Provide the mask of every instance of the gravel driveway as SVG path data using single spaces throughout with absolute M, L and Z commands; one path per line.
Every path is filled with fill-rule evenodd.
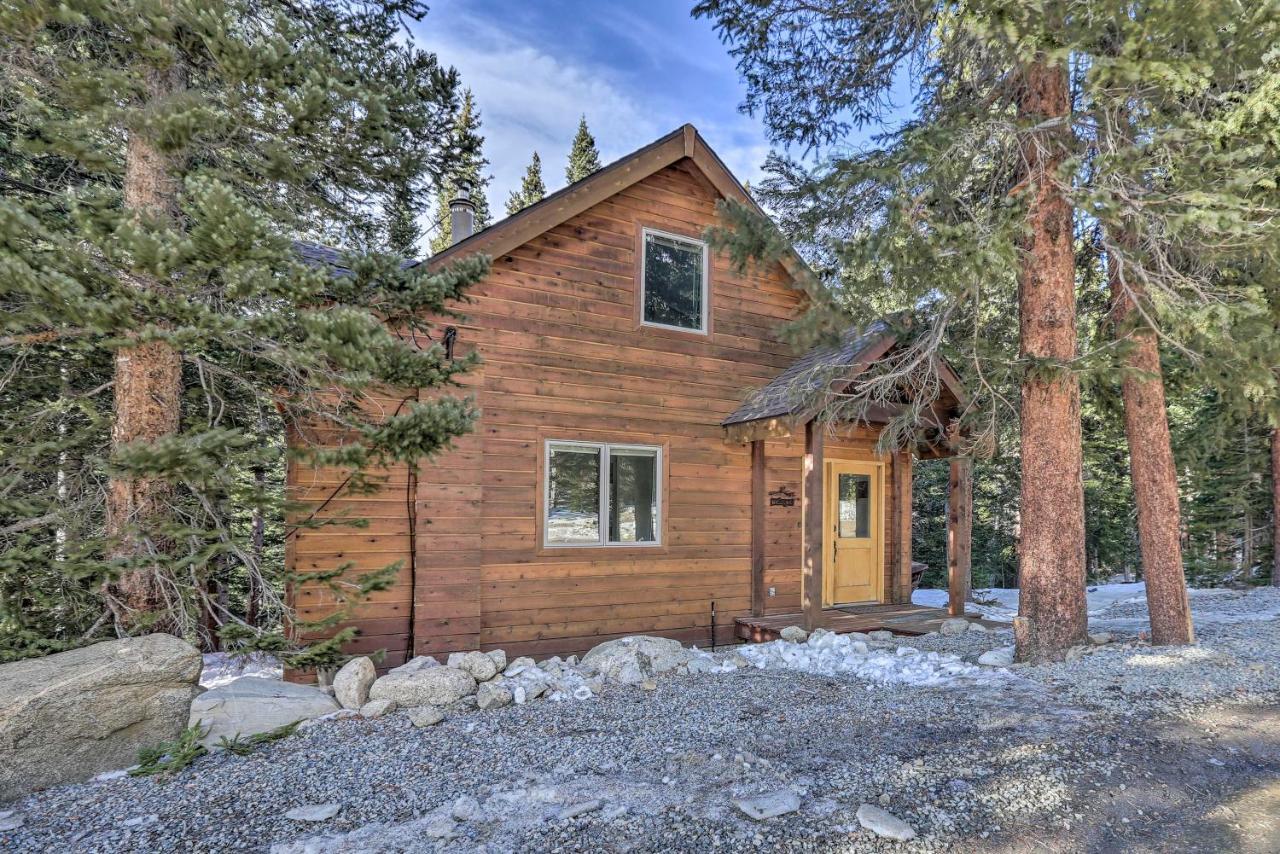
M 211 756 L 168 780 L 126 778 L 49 790 L 4 807 L 24 819 L 17 831 L 0 832 L 0 850 L 136 852 L 262 850 L 314 836 L 332 839 L 282 848 L 291 851 L 1038 851 L 1280 851 L 1280 622 L 1246 617 L 1280 602 L 1277 591 L 1195 598 L 1201 645 L 1171 653 L 1124 637 L 1069 664 L 1015 668 L 997 685 L 876 686 L 845 677 L 765 670 L 666 678 L 653 690 L 611 685 L 590 702 L 546 702 L 452 715 L 437 727 L 414 730 L 403 715 L 329 722 L 245 757 Z M 877 804 L 910 823 L 920 835 L 907 844 L 882 840 L 860 827 L 854 815 L 861 803 Z M 799 794 L 800 810 L 759 823 L 744 816 L 733 800 L 781 790 Z M 1009 641 L 1008 632 L 913 639 L 912 646 L 973 656 Z M 312 825 L 283 817 L 291 807 L 331 803 L 341 807 L 335 817 Z

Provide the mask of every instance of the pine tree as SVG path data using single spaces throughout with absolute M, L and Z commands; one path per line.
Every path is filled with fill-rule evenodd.
M 545 197 L 545 187 L 542 176 L 540 156 L 535 151 L 523 177 L 520 190 L 511 192 L 506 205 L 506 212 L 508 216 L 512 215 Z
M 883 134 L 870 150 L 818 158 L 816 167 L 774 154 L 761 194 L 837 296 L 829 304 L 843 310 L 839 320 L 811 318 L 810 329 L 867 322 L 887 308 L 910 311 L 912 339 L 901 364 L 923 365 L 929 353 L 951 354 L 978 393 L 968 423 L 989 435 L 1005 417 L 1021 419 L 1020 658 L 1055 659 L 1085 636 L 1085 515 L 1083 506 L 1079 376 L 1093 372 L 1116 379 L 1123 374 L 1112 352 L 1078 352 L 1076 284 L 1082 265 L 1099 265 L 1100 254 L 1078 251 L 1100 230 L 1108 250 L 1140 277 L 1164 333 L 1199 322 L 1220 328 L 1212 314 L 1226 304 L 1254 301 L 1245 289 L 1223 281 L 1224 273 L 1273 250 L 1277 225 L 1258 191 L 1275 185 L 1272 164 L 1247 155 L 1275 128 L 1274 115 L 1250 94 L 1277 31 L 1273 4 L 1126 5 L 1100 14 L 1053 1 L 1031 10 L 997 0 L 962 4 L 753 2 L 749 0 L 703 0 L 694 13 L 713 18 L 749 85 L 745 109 L 760 112 L 775 142 L 809 148 L 840 145 L 850 129 L 882 119 L 886 93 L 908 63 L 919 69 L 918 117 Z M 857 393 L 828 406 L 827 414 L 849 415 L 909 388 L 927 402 L 937 379 L 922 368 L 913 375 L 891 370 L 862 382 Z M 747 210 L 727 202 L 721 207 L 728 226 L 712 236 L 740 257 L 755 257 L 776 246 Z M 1017 357 L 985 340 L 983 303 L 1006 293 L 1016 293 L 1019 328 Z M 1141 125 L 1112 148 L 1098 137 L 1122 108 Z M 885 432 L 887 439 L 904 445 L 921 430 L 918 403 Z M 1241 100 L 1251 103 L 1254 120 L 1234 122 L 1235 133 L 1214 132 L 1224 108 Z M 1019 404 L 1011 407 L 998 381 L 1008 363 L 1016 365 Z M 1132 253 L 1114 238 L 1127 227 L 1134 236 Z
M 588 128 L 584 114 L 580 119 L 578 129 L 572 144 L 566 169 L 566 178 L 569 185 L 587 177 L 601 168 L 599 152 L 594 138 Z
M 441 252 L 453 243 L 452 227 L 449 205 L 456 194 L 459 181 L 464 182 L 469 186 L 470 197 L 475 207 L 474 227 L 477 231 L 488 226 L 492 220 L 485 191 L 492 178 L 483 174 L 488 164 L 481 151 L 484 139 L 479 133 L 482 123 L 471 89 L 463 92 L 462 104 L 454 122 L 452 133 L 457 148 L 470 153 L 462 157 L 456 175 L 447 176 L 438 195 L 431 249 L 432 255 Z
M 22 656 L 92 640 L 102 634 L 165 630 L 208 643 L 211 631 L 242 644 L 291 653 L 296 663 L 333 661 L 350 630 L 304 653 L 283 636 L 285 625 L 307 626 L 286 612 L 282 552 L 284 458 L 347 470 L 351 489 L 368 482 L 372 469 L 432 454 L 473 423 L 471 402 L 444 394 L 381 417 L 372 399 L 389 388 L 442 388 L 471 364 L 427 344 L 428 317 L 448 317 L 447 304 L 488 269 L 485 259 L 465 259 L 439 274 L 403 266 L 376 238 L 376 200 L 424 175 L 434 182 L 455 167 L 456 151 L 442 145 L 458 105 L 456 75 L 405 42 L 400 21 L 426 12 L 414 2 L 344 4 L 222 3 L 213 8 L 135 0 L 110 4 L 35 1 L 0 11 L 0 152 L 7 184 L 0 206 L 0 398 L 0 657 Z M 327 579 L 341 602 L 390 584 L 393 565 L 348 584 L 334 574 Z M 336 451 L 310 446 L 305 437 L 315 430 L 342 432 L 348 443 Z M 347 240 L 372 249 L 349 254 L 298 242 L 299 238 Z M 274 621 L 261 632 L 246 619 L 249 608 L 271 612 Z
M 419 206 L 416 200 L 416 195 L 409 181 L 404 181 L 390 191 L 388 200 L 385 204 L 386 218 L 387 245 L 392 250 L 407 258 L 415 258 L 418 253 L 418 245 L 422 236 L 422 231 L 417 222 L 417 210 Z

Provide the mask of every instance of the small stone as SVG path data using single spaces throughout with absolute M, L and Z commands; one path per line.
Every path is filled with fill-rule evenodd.
M 882 807 L 886 807 L 890 805 L 891 801 L 891 796 L 887 793 L 882 793 L 878 799 L 879 803 Z
M 470 652 L 463 655 L 459 668 L 471 674 L 477 682 L 484 682 L 494 678 L 499 673 L 501 668 L 497 667 L 495 661 L 485 653 L 477 652 Z
M 336 815 L 342 807 L 336 803 L 325 803 L 316 805 L 308 805 L 291 809 L 285 813 L 285 817 L 293 821 L 316 822 L 326 821 Z
M 1111 643 L 1114 638 L 1113 633 L 1104 631 L 1103 632 L 1091 633 L 1088 635 L 1090 642 L 1094 645 L 1105 645 Z
M 969 632 L 986 633 L 990 630 L 980 622 L 975 621 L 969 623 L 968 630 Z
M 867 638 L 873 641 L 886 642 L 895 640 L 892 632 L 885 630 L 877 630 L 871 632 L 866 635 Z
M 1015 647 L 1011 645 L 987 651 L 978 657 L 977 663 L 984 666 L 1003 667 L 1011 666 L 1014 661 Z
M 794 643 L 804 643 L 808 638 L 808 632 L 798 626 L 792 625 L 782 629 L 779 637 L 783 640 Z
M 409 709 L 408 714 L 410 721 L 414 727 L 421 728 L 432 726 L 438 724 L 444 720 L 445 716 L 441 710 L 433 706 L 423 706 Z
M 732 801 L 741 811 L 754 820 L 760 821 L 793 812 L 798 811 L 800 807 L 800 800 L 798 795 L 790 789 L 784 789 L 760 795 L 750 798 L 737 798 Z
M 377 677 L 376 671 L 372 660 L 364 655 L 350 660 L 340 668 L 333 680 L 334 697 L 341 706 L 348 709 L 361 709 L 368 700 L 369 691 Z
M 588 686 L 582 685 L 575 688 L 571 695 L 577 700 L 587 700 L 592 698 L 593 694 L 592 690 Z
M 571 819 L 600 809 L 602 805 L 598 799 L 593 799 L 587 801 L 565 807 L 559 812 L 558 817 L 561 820 Z
M 128 828 L 142 827 L 150 825 L 159 821 L 159 814 L 148 814 L 146 815 L 136 816 L 119 822 L 118 826 Z
M 654 691 L 657 689 L 657 685 L 655 681 L 651 680 L 645 680 L 640 683 L 639 687 L 646 691 Z
M 361 706 L 359 712 L 361 717 L 369 719 L 373 719 L 378 718 L 395 711 L 396 707 L 395 701 L 388 699 L 383 699 L 379 700 L 372 700 Z
M 502 707 L 511 704 L 513 697 L 512 691 L 496 682 L 485 682 L 480 685 L 477 691 L 476 700 L 479 709 L 483 710 Z
M 963 618 L 956 617 L 945 620 L 939 628 L 940 633 L 945 636 L 956 636 L 964 633 L 969 630 L 969 621 Z
M 489 651 L 485 653 L 491 660 L 499 672 L 503 671 L 507 666 L 507 655 L 505 651 L 501 649 Z
M 862 827 L 871 831 L 880 837 L 898 841 L 908 841 L 916 837 L 916 833 L 912 827 L 902 820 L 877 806 L 864 803 L 857 809 L 856 818 Z
M 1068 649 L 1065 658 L 1066 662 L 1071 663 L 1079 660 L 1085 656 L 1090 651 L 1090 647 L 1081 645 Z
M 16 830 L 23 826 L 25 820 L 24 816 L 11 810 L 7 811 L 0 811 L 0 832 L 3 832 Z
M 517 658 L 509 663 L 505 669 L 506 675 L 514 675 L 512 671 L 519 672 L 526 669 L 536 668 L 536 662 L 531 657 L 523 656 Z

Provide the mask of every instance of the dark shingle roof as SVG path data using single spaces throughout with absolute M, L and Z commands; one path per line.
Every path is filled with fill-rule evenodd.
M 317 266 L 326 266 L 339 276 L 351 274 L 351 269 L 343 263 L 343 254 L 341 250 L 319 244 L 298 240 L 293 240 L 293 249 L 304 262 Z M 422 263 L 418 260 L 406 259 L 401 264 L 402 268 L 408 269 Z
M 339 250 L 318 244 L 296 240 L 292 242 L 294 249 L 303 261 L 318 266 L 323 265 L 331 268 L 340 274 L 351 272 L 342 262 L 342 256 Z
M 812 348 L 766 385 L 752 393 L 741 406 L 721 422 L 723 426 L 795 414 L 812 405 L 839 369 L 852 365 L 875 343 L 883 337 L 889 327 L 881 321 L 877 321 L 863 330 L 851 329 L 845 332 L 840 343 L 835 345 L 822 345 Z

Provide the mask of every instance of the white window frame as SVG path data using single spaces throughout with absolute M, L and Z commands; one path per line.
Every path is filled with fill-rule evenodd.
M 544 443 L 542 481 L 542 544 L 544 548 L 651 548 L 661 546 L 663 541 L 664 506 L 663 501 L 664 483 L 663 450 L 661 446 L 626 443 L 613 443 L 547 439 Z M 596 542 L 562 543 L 552 541 L 549 536 L 551 455 L 554 450 L 576 450 L 598 450 L 600 457 L 599 505 L 599 538 Z M 657 513 L 654 523 L 655 540 L 640 542 L 612 542 L 608 540 L 609 481 L 611 452 L 615 450 L 652 452 L 655 466 L 655 502 Z
M 642 226 L 640 262 L 640 321 L 642 326 L 706 335 L 709 334 L 710 297 L 709 286 L 710 253 L 706 241 L 684 235 Z M 702 252 L 701 299 L 700 326 L 696 328 L 646 321 L 645 314 L 647 283 L 647 240 L 650 235 L 700 247 Z

